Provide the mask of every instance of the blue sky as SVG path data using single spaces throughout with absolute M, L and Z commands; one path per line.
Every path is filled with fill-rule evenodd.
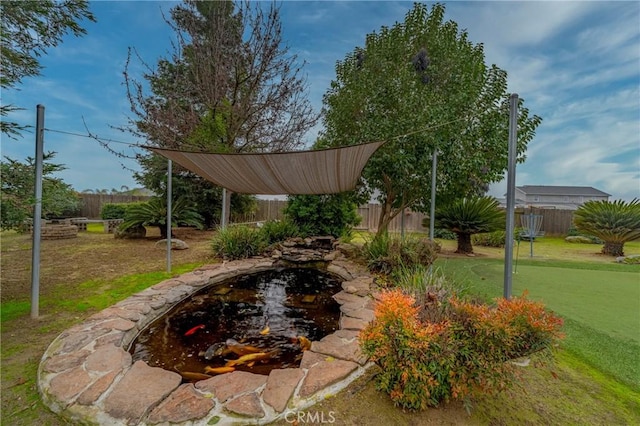
M 517 168 L 517 185 L 563 185 L 592 186 L 611 194 L 613 200 L 640 197 L 640 2 L 577 2 L 446 2 L 447 18 L 456 21 L 474 43 L 484 43 L 487 64 L 495 63 L 508 72 L 509 90 L 521 95 L 531 112 L 544 118 L 528 149 L 526 162 Z M 35 124 L 35 104 L 46 105 L 45 128 L 86 134 L 83 117 L 91 132 L 105 138 L 135 142 L 130 137 L 111 128 L 125 124 L 130 114 L 122 77 L 128 46 L 135 47 L 150 65 L 169 52 L 172 33 L 162 18 L 174 3 L 150 1 L 91 2 L 91 9 L 99 22 L 85 24 L 88 34 L 81 38 L 69 37 L 40 60 L 44 67 L 42 76 L 25 79 L 18 90 L 2 91 L 2 101 L 27 108 L 10 117 L 23 124 Z M 322 97 L 335 75 L 335 63 L 358 46 L 364 46 L 365 35 L 403 19 L 413 2 L 331 1 L 315 2 L 283 1 L 281 7 L 284 37 L 292 52 L 305 61 L 311 101 L 319 112 Z M 56 162 L 65 164 L 69 170 L 57 174 L 77 190 L 139 186 L 118 159 L 90 139 L 51 132 L 45 132 L 45 150 L 57 151 Z M 18 141 L 2 138 L 2 155 L 21 160 L 34 154 L 34 134 L 27 133 Z M 503 196 L 506 185 L 504 181 L 491 187 L 492 195 Z M 308 134 L 309 143 L 315 139 L 319 127 Z M 134 160 L 124 162 L 127 167 L 137 168 Z M 126 150 L 125 144 L 112 146 Z

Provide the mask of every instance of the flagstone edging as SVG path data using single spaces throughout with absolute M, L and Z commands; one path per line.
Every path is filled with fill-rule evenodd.
M 133 362 L 126 349 L 141 330 L 176 304 L 202 288 L 235 276 L 261 272 L 278 266 L 278 256 L 250 259 L 206 266 L 159 283 L 91 316 L 81 323 L 61 333 L 45 351 L 38 369 L 38 388 L 44 403 L 56 413 L 78 424 L 130 425 L 181 424 L 185 425 L 228 424 L 265 424 L 307 408 L 329 396 L 334 395 L 366 371 L 371 365 L 360 350 L 357 338 L 359 332 L 373 317 L 373 279 L 365 269 L 334 252 L 327 256 L 327 271 L 343 278 L 342 291 L 333 296 L 341 306 L 340 330 L 312 343 L 311 350 L 305 352 L 300 367 L 272 371 L 268 376 L 239 371 L 218 376 L 192 384 L 181 384 L 181 377 L 175 372 L 149 366 L 143 361 Z

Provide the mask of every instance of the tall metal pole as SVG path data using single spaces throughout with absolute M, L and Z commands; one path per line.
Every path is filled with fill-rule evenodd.
M 221 220 L 220 227 L 221 229 L 225 229 L 228 223 L 227 208 L 227 199 L 228 195 L 227 190 L 228 189 L 224 188 L 222 190 L 222 203 Z
M 530 257 L 533 258 L 533 246 L 534 242 L 535 234 L 534 228 L 535 230 L 533 219 L 534 221 L 534 217 L 533 210 L 531 210 L 529 216 L 529 228 L 530 252 Z
M 438 153 L 436 148 L 432 155 L 432 165 L 431 188 L 430 216 L 429 229 L 429 236 L 430 240 L 434 241 L 435 227 L 435 212 L 436 190 L 436 181 L 437 161 L 437 157 Z
M 431 193 L 429 225 L 429 239 L 434 242 L 435 230 L 435 213 L 436 191 L 436 182 L 437 160 L 438 151 L 436 147 L 432 154 L 432 165 L 431 188 Z M 429 274 L 433 274 L 433 263 L 430 263 L 428 270 Z
M 39 315 L 39 292 L 40 258 L 41 225 L 42 207 L 42 186 L 43 164 L 44 126 L 44 117 L 45 107 L 42 105 L 37 105 L 35 152 L 35 192 L 34 190 L 35 202 L 33 216 L 33 226 L 32 235 L 33 239 L 32 250 L 32 273 L 31 296 L 31 305 L 30 318 L 37 319 Z
M 510 99 L 509 138 L 508 153 L 507 198 L 506 225 L 505 257 L 504 274 L 504 299 L 510 299 L 512 291 L 512 268 L 513 256 L 515 207 L 515 185 L 516 177 L 515 173 L 516 169 L 517 141 L 518 94 L 511 94 Z
M 170 158 L 168 161 L 167 176 L 167 216 L 166 220 L 167 234 L 167 261 L 166 259 L 167 267 L 167 272 L 171 274 L 171 260 L 172 240 L 171 242 L 172 224 L 172 161 Z

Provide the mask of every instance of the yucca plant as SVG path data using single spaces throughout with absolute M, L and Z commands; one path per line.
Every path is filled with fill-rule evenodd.
M 505 214 L 504 210 L 500 209 L 498 201 L 494 197 L 487 196 L 477 197 L 459 199 L 436 209 L 435 220 L 435 227 L 447 229 L 456 234 L 458 243 L 456 253 L 468 254 L 473 253 L 473 249 L 471 239 L 472 235 L 480 233 L 492 232 L 505 227 Z M 428 224 L 423 224 L 423 226 L 428 226 Z
M 142 203 L 137 203 L 127 208 L 123 224 L 121 225 L 121 229 L 127 229 L 138 226 L 157 226 L 160 230 L 162 238 L 167 238 L 166 220 L 167 216 L 167 206 L 165 198 L 153 197 L 149 201 Z M 203 225 L 203 219 L 192 206 L 191 208 L 185 199 L 181 198 L 172 203 L 172 226 L 176 226 L 179 224 L 195 227 L 201 229 Z
M 606 255 L 619 256 L 624 256 L 624 243 L 640 238 L 640 200 L 635 197 L 632 201 L 626 202 L 622 200 L 612 201 L 588 201 L 578 208 L 574 214 L 574 225 L 581 232 L 598 237 L 605 242 L 601 252 Z

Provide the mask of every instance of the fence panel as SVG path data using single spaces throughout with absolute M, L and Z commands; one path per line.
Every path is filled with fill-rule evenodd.
M 118 194 L 90 194 L 82 193 L 79 197 L 81 201 L 81 207 L 79 216 L 91 219 L 99 219 L 102 205 L 106 203 L 127 203 L 148 201 L 150 197 L 146 196 L 137 196 Z
M 231 223 L 245 223 L 262 222 L 270 220 L 280 220 L 284 219 L 284 215 L 283 211 L 286 206 L 287 202 L 286 200 L 279 200 L 257 199 L 257 208 L 255 212 L 247 214 L 231 214 Z
M 541 231 L 550 236 L 566 235 L 573 222 L 573 210 L 528 208 L 526 209 L 516 209 L 516 226 L 520 226 L 520 216 L 531 213 L 542 215 Z M 146 201 L 151 197 L 114 194 L 80 194 L 82 205 L 79 216 L 95 219 L 100 218 L 101 206 L 105 203 L 125 203 Z M 260 222 L 271 220 L 280 220 L 284 219 L 283 211 L 287 204 L 287 200 L 272 200 L 258 199 L 256 212 L 245 215 L 232 215 L 232 223 Z M 422 221 L 428 216 L 422 213 L 407 210 L 394 218 L 389 225 L 389 230 L 393 232 L 400 232 L 403 226 L 404 217 L 404 231 L 409 232 L 428 232 L 428 227 L 422 227 Z M 355 229 L 376 232 L 382 208 L 381 204 L 365 204 L 358 208 L 357 213 L 361 218 L 361 222 Z
M 550 236 L 566 235 L 569 229 L 572 225 L 573 217 L 573 210 L 545 209 L 527 209 L 516 209 L 515 213 L 516 217 L 516 226 L 520 226 L 520 216 L 531 213 L 542 215 L 541 231 Z M 378 204 L 369 204 L 358 207 L 358 213 L 362 219 L 361 224 L 355 229 L 362 230 L 367 230 L 373 232 L 377 231 L 378 223 L 382 207 Z M 406 210 L 404 214 L 404 228 L 405 232 L 423 232 L 428 233 L 428 227 L 422 226 L 422 222 L 428 216 L 422 213 Z M 389 223 L 389 231 L 398 232 L 402 231 L 402 214 L 400 214 Z
M 548 236 L 554 236 L 567 235 L 568 231 L 573 225 L 573 210 L 557 209 L 543 209 L 532 207 L 534 208 L 520 208 L 515 210 L 516 219 L 515 222 L 516 226 L 520 226 L 521 222 L 521 216 L 532 213 L 535 215 L 541 215 L 542 219 L 541 230 Z

